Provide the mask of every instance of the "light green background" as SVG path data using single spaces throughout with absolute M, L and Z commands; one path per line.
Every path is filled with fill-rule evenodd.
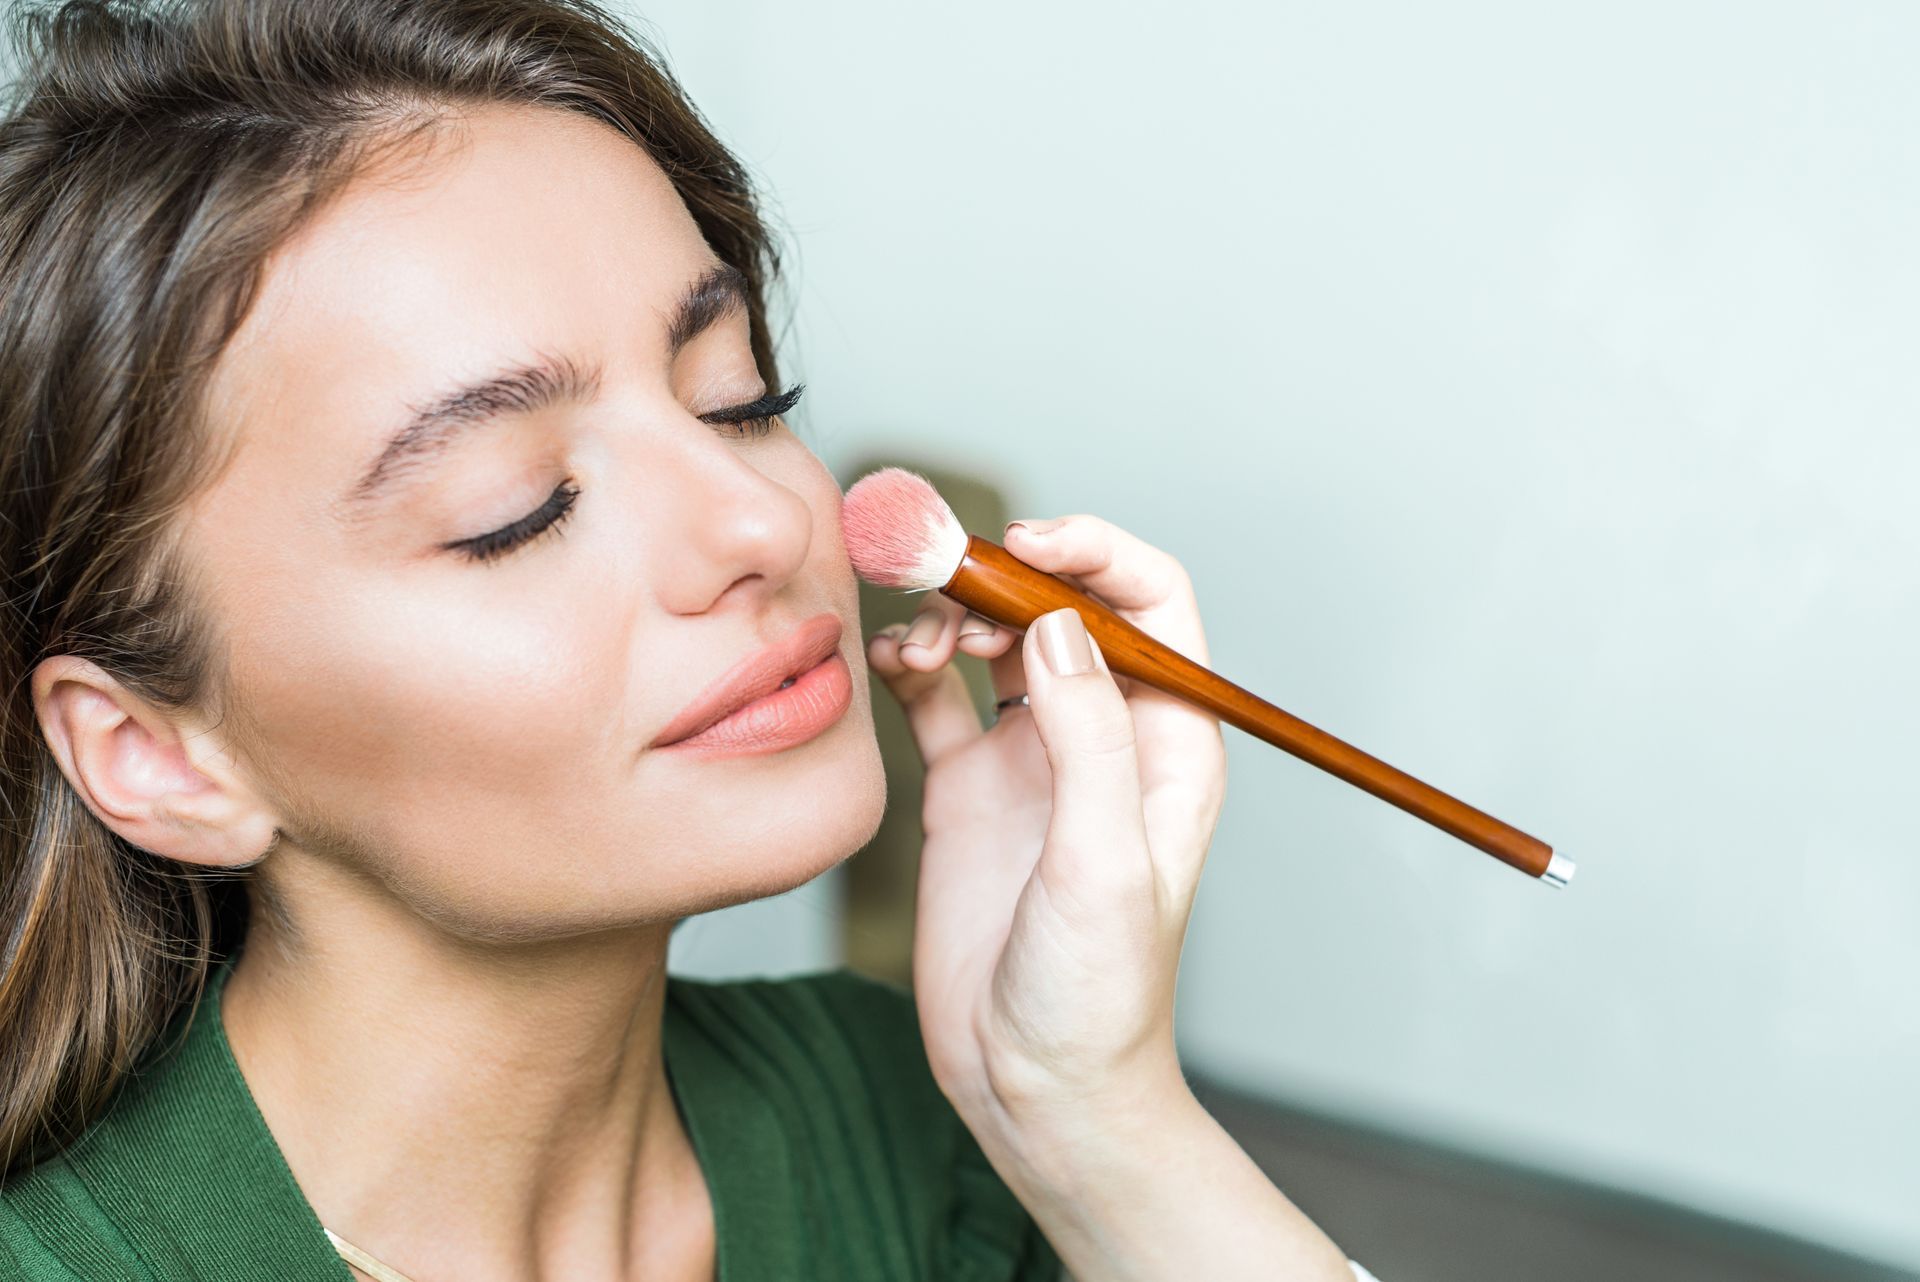
M 1539 836 L 1581 863 L 1574 887 L 1559 895 L 1281 752 L 1230 730 L 1231 785 L 1181 971 L 1181 1048 L 1199 1069 L 1302 1102 L 1920 1266 L 1920 821 L 1916 821 L 1920 546 L 1920 268 L 1920 6 L 1896 4 L 883 5 L 664 1 L 639 8 L 699 105 L 772 190 L 797 244 L 792 373 L 811 384 L 800 429 L 831 464 L 874 455 L 967 470 L 1003 487 L 1018 515 L 1095 511 L 1179 555 L 1197 581 L 1218 669 L 1299 715 Z M 796 968 L 832 960 L 832 878 L 785 897 L 687 924 L 675 946 L 686 970 Z

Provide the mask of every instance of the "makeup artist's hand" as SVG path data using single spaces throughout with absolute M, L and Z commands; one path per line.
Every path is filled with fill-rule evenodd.
M 926 767 L 914 961 L 916 996 L 931 1064 L 962 1113 L 1100 1107 L 1185 1088 L 1173 1046 L 1173 1002 L 1179 954 L 1194 894 L 1224 793 L 1227 761 L 1216 717 L 1142 683 L 1112 675 L 1071 609 L 1040 617 L 1024 634 L 993 626 L 936 592 L 911 628 L 884 629 L 869 642 L 868 661 L 902 705 Z M 1209 656 L 1189 575 L 1174 557 L 1095 516 L 1010 525 L 1004 546 L 1019 559 L 1072 582 L 1154 637 L 1203 664 Z M 952 657 L 957 651 L 989 659 L 997 700 L 1026 691 L 1032 707 L 1013 707 L 986 729 Z M 1091 666 L 1074 673 L 1075 655 Z
M 1020 636 L 996 626 L 963 638 L 959 627 L 985 624 L 936 592 L 911 628 L 885 629 L 868 642 L 868 662 L 903 707 L 926 768 L 913 968 L 921 1031 L 936 1080 L 997 1170 L 1031 1213 L 1076 1282 L 1272 1282 L 1354 1282 L 1344 1254 L 1273 1185 L 1188 1089 L 1174 1049 L 1173 996 L 1184 931 L 1224 792 L 1227 757 L 1214 715 L 1110 671 L 1072 609 L 1041 616 Z M 1073 583 L 1158 640 L 1204 665 L 1209 660 L 1194 591 L 1173 556 L 1092 515 L 1010 526 L 1004 545 L 1016 557 Z M 952 658 L 956 650 L 989 660 L 997 700 L 1024 692 L 1032 699 L 985 728 Z

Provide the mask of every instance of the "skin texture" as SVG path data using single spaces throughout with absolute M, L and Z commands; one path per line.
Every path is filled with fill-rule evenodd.
M 932 597 L 929 645 L 903 649 L 894 630 L 863 644 L 834 478 L 786 427 L 746 440 L 697 417 L 762 396 L 743 312 L 723 319 L 669 359 L 665 316 L 714 258 L 664 175 L 639 148 L 601 124 L 554 108 L 485 106 L 359 178 L 273 255 L 256 306 L 216 371 L 208 411 L 232 458 L 193 503 L 185 533 L 229 654 L 231 716 L 217 725 L 159 715 L 83 660 L 50 658 L 34 672 L 35 704 L 53 752 L 91 810 L 131 842 L 187 863 L 251 868 L 264 899 L 224 999 L 228 1037 L 264 1116 L 323 1224 L 417 1279 L 709 1279 L 715 1251 L 708 1190 L 667 1088 L 659 1047 L 668 929 L 679 917 L 800 886 L 868 842 L 886 801 L 866 682 L 868 660 L 908 716 L 929 773 L 914 966 L 922 1029 L 939 1084 L 1078 1278 L 1348 1278 L 1341 1254 L 1269 1184 L 1188 1093 L 1173 1048 L 1172 999 L 1181 938 L 1226 781 L 1218 722 L 1168 697 L 1094 671 L 1055 677 L 1038 642 L 1072 612 L 958 641 L 959 606 Z M 854 706 L 819 738 L 777 754 L 709 759 L 646 750 L 689 699 L 738 659 L 825 610 L 841 617 Z M 374 519 L 345 520 L 338 499 L 407 410 L 446 384 L 542 351 L 605 368 L 599 398 L 483 428 Z M 1151 633 L 1204 662 L 1205 642 L 1188 577 L 1173 558 L 1096 517 L 1069 516 L 1051 536 L 1007 535 L 1013 553 L 1076 580 Z M 562 527 L 485 564 L 441 548 L 524 517 L 568 479 L 582 492 Z M 1002 694 L 1030 690 L 1034 705 L 985 730 L 952 663 L 956 651 L 989 660 Z

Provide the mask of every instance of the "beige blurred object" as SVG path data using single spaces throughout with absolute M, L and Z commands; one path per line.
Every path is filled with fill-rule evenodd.
M 922 833 L 920 822 L 922 766 L 902 712 L 878 679 L 870 676 L 875 728 L 887 772 L 889 802 L 875 838 L 845 864 L 842 954 L 848 966 L 861 973 L 905 985 L 910 985 L 915 886 Z M 858 478 L 882 466 L 904 466 L 930 479 L 967 529 L 998 532 L 1011 517 L 1002 494 L 976 479 L 896 457 L 859 462 L 841 480 L 843 490 Z M 860 582 L 860 603 L 863 639 L 892 623 L 908 621 L 927 602 L 930 592 L 901 593 Z M 989 714 L 992 691 L 986 664 L 961 654 L 955 658 L 985 719 Z

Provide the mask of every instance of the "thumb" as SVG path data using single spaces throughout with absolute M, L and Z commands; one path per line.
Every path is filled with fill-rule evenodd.
M 1052 773 L 1052 812 L 1041 864 L 1052 888 L 1099 901 L 1109 892 L 1136 887 L 1140 871 L 1149 871 L 1135 734 L 1131 709 L 1077 611 L 1070 607 L 1039 616 L 1024 634 L 1023 655 L 1031 712 Z

